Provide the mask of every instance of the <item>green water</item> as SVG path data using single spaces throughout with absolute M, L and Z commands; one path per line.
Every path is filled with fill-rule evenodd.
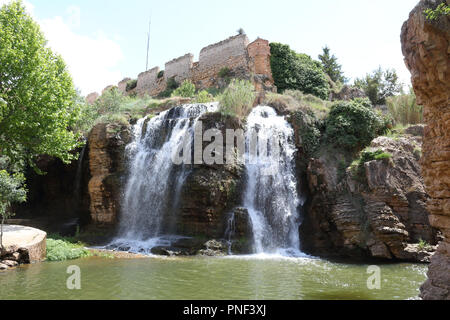
M 408 264 L 381 265 L 381 290 L 367 290 L 367 265 L 338 264 L 316 259 L 309 259 L 248 257 L 244 258 L 155 258 L 126 260 L 118 259 L 91 258 L 66 262 L 47 262 L 23 267 L 5 272 L 0 272 L 0 300 L 13 299 L 138 299 L 190 300 L 231 299 L 275 299 L 279 300 L 322 299 L 410 299 L 418 296 L 420 286 L 426 278 L 426 265 Z M 66 267 L 77 264 L 81 270 L 81 290 L 68 290 L 66 284 L 68 276 Z

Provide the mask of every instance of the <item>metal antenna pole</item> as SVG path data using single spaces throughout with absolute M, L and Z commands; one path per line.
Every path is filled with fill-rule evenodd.
M 149 58 L 150 39 L 151 25 L 151 17 L 150 15 L 149 29 L 148 33 L 147 50 L 146 67 L 146 71 L 148 70 Z

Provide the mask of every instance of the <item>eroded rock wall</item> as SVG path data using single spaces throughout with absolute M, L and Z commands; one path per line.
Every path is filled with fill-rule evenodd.
M 88 189 L 90 200 L 90 211 L 92 222 L 97 225 L 104 226 L 113 226 L 116 224 L 118 215 L 120 208 L 120 195 L 122 183 L 125 175 L 125 148 L 130 140 L 130 127 L 116 124 L 98 124 L 92 130 L 89 136 L 88 142 L 89 150 L 89 165 L 91 178 L 88 184 Z
M 315 255 L 356 258 L 368 258 L 427 262 L 432 252 L 431 247 L 425 251 L 418 244 L 421 239 L 431 244 L 437 244 L 437 232 L 431 227 L 427 217 L 426 202 L 428 198 L 420 172 L 419 164 L 421 137 L 406 135 L 398 140 L 380 136 L 371 143 L 372 150 L 382 150 L 391 154 L 393 158 L 366 162 L 361 173 L 349 168 L 345 171 L 339 167 L 342 160 L 330 151 L 318 158 L 310 160 L 307 171 L 307 179 L 311 196 L 304 222 L 301 227 L 303 249 Z
M 428 8 L 434 9 L 440 4 L 445 2 L 450 6 L 450 0 L 422 0 L 413 10 L 402 28 L 401 41 L 406 64 L 412 75 L 412 82 L 419 103 L 424 105 L 424 118 L 427 125 L 424 138 L 423 149 L 422 171 L 427 189 L 431 198 L 428 202 L 428 208 L 430 215 L 430 221 L 433 226 L 441 230 L 445 237 L 431 263 L 428 274 L 429 280 L 421 287 L 421 297 L 425 299 L 450 299 L 450 16 L 443 16 L 435 21 L 427 20 L 423 12 Z

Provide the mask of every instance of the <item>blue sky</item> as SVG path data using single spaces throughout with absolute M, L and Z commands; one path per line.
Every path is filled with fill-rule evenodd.
M 150 16 L 152 16 L 150 67 L 159 66 L 163 69 L 165 62 L 189 52 L 193 53 L 196 60 L 202 47 L 222 40 L 236 33 L 237 28 L 243 27 L 252 42 L 258 36 L 272 41 L 289 44 L 296 51 L 309 54 L 316 60 L 324 45 L 328 45 L 339 60 L 347 77 L 351 78 L 360 77 L 378 67 L 395 68 L 405 84 L 409 84 L 409 73 L 404 65 L 400 42 L 401 26 L 418 0 L 323 0 L 319 1 L 303 0 L 229 0 L 225 1 L 209 0 L 171 1 L 137 0 L 120 1 L 110 0 L 26 0 L 29 11 L 40 24 L 49 41 L 49 45 L 61 54 L 68 64 L 76 84 L 84 94 L 101 89 L 126 77 L 134 78 L 145 69 L 147 28 Z M 0 0 L 1 4 L 10 0 Z

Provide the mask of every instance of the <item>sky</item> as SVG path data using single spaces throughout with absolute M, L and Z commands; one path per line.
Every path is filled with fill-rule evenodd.
M 197 61 L 201 48 L 235 35 L 238 28 L 243 28 L 251 41 L 259 37 L 275 42 L 285 43 L 298 52 L 305 53 L 316 59 L 326 44 L 338 58 L 346 77 L 353 79 L 363 76 L 379 67 L 396 69 L 402 82 L 406 85 L 410 85 L 410 75 L 404 64 L 400 41 L 401 26 L 419 0 L 280 0 L 276 1 L 270 0 L 130 0 L 126 1 L 106 0 L 25 0 L 26 9 L 40 25 L 52 49 L 62 55 L 68 66 L 76 86 L 85 95 L 95 91 L 99 92 L 108 85 L 117 83 L 125 77 L 136 78 L 139 73 L 145 71 L 148 27 L 151 20 L 149 69 L 158 65 L 163 71 L 165 62 L 191 52 Z M 11 1 L 0 0 L 0 5 Z

